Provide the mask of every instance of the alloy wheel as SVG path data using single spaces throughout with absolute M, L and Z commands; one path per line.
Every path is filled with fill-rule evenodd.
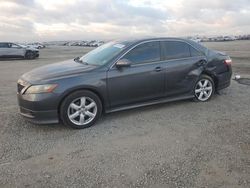
M 34 56 L 32 52 L 27 52 L 26 57 L 28 59 L 33 59 Z
M 68 117 L 71 122 L 79 126 L 88 124 L 89 123 L 94 120 L 95 117 L 97 113 L 97 105 L 95 101 L 89 97 L 81 97 L 72 101 L 69 106 L 67 112 Z
M 196 96 L 198 100 L 203 101 L 205 101 L 209 99 L 213 92 L 213 86 L 212 82 L 208 79 L 201 79 L 201 81 L 200 79 L 196 85 L 195 90 L 195 96 Z

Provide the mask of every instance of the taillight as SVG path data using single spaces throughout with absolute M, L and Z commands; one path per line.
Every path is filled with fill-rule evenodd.
M 224 63 L 229 66 L 233 65 L 232 64 L 232 60 L 231 59 L 228 59 L 224 60 Z

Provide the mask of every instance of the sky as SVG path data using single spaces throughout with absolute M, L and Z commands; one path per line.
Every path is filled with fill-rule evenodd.
M 1 9 L 0 14 L 0 41 L 45 41 L 68 40 L 93 40 L 91 39 L 106 40 L 134 37 L 169 36 L 194 36 L 235 35 L 250 34 L 250 0 L 55 0 L 0 0 Z

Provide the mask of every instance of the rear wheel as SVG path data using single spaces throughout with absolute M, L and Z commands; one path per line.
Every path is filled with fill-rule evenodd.
M 80 90 L 82 91 L 77 91 L 71 94 L 65 98 L 61 105 L 60 110 L 60 117 L 64 124 L 71 126 L 71 127 L 80 129 L 89 127 L 93 125 L 98 119 L 101 115 L 102 111 L 102 104 L 98 96 L 92 92 L 90 91 L 84 90 Z
M 197 81 L 194 90 L 195 100 L 198 101 L 204 102 L 210 100 L 212 97 L 214 93 L 215 89 L 214 82 L 212 78 L 206 75 L 201 75 L 200 79 Z
M 29 59 L 34 59 L 35 58 L 35 54 L 31 51 L 27 51 L 25 55 L 25 58 L 31 60 Z

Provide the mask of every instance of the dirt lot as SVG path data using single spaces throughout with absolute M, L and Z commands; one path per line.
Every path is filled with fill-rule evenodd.
M 20 75 L 27 71 L 39 66 L 78 56 L 89 49 L 79 47 L 52 47 L 41 50 L 41 58 L 30 61 L 24 60 L 0 61 L 0 82 L 0 187 L 120 187 L 223 187 L 227 188 L 250 187 L 250 86 L 239 84 L 233 80 L 230 87 L 222 91 L 220 95 L 216 95 L 209 103 L 197 103 L 189 101 L 183 101 L 147 107 L 105 115 L 95 126 L 82 130 L 76 130 L 60 125 L 46 125 L 42 126 L 30 124 L 18 115 L 18 110 L 16 98 L 16 81 Z M 250 77 L 250 41 L 238 41 L 236 42 L 206 43 L 205 45 L 218 50 L 227 52 L 233 59 L 235 72 L 239 73 L 246 77 Z

